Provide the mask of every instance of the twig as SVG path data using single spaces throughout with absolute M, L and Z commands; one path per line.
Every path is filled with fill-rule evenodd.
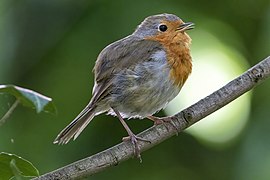
M 1 126 L 5 123 L 7 118 L 10 116 L 17 106 L 19 102 L 19 101 L 17 98 L 16 100 L 5 114 L 0 120 L 0 126 Z
M 191 106 L 171 117 L 179 132 L 180 132 L 198 121 L 229 103 L 265 80 L 270 76 L 270 56 L 265 59 L 250 69 L 240 76 L 233 80 L 223 87 Z M 96 154 L 51 172 L 34 179 L 37 180 L 47 180 L 78 179 L 90 176 L 96 173 L 104 170 L 112 166 L 115 166 L 133 156 L 133 145 L 129 142 L 122 142 L 122 143 Z M 175 135 L 175 129 L 171 124 L 162 125 L 154 126 L 139 134 L 138 136 L 151 141 L 151 143 L 143 142 L 139 141 L 139 146 L 142 152 L 160 143 L 174 135 Z

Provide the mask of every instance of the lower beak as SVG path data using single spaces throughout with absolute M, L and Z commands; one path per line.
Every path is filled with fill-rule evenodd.
M 186 22 L 188 23 L 184 23 L 180 25 L 177 29 L 178 30 L 182 32 L 183 31 L 190 30 L 194 28 L 195 27 L 194 23 L 190 22 Z

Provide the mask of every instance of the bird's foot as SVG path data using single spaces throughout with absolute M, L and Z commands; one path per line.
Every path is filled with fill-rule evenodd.
M 174 122 L 173 123 L 173 119 L 170 117 L 161 117 L 163 118 L 152 116 L 148 116 L 147 118 L 153 121 L 154 121 L 154 125 L 158 125 L 167 123 L 171 124 L 174 128 L 176 132 L 176 135 L 178 135 L 178 129 Z
M 143 138 L 139 137 L 132 133 L 130 133 L 129 136 L 125 137 L 122 138 L 123 141 L 127 141 L 130 140 L 134 147 L 134 155 L 141 160 L 139 161 L 142 162 L 142 159 L 140 153 L 140 149 L 138 145 L 138 141 L 142 141 L 150 143 L 152 142 Z

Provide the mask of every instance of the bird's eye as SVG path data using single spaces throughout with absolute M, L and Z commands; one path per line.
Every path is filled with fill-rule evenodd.
M 161 25 L 160 24 L 159 29 L 161 32 L 165 32 L 167 30 L 167 26 L 165 25 Z

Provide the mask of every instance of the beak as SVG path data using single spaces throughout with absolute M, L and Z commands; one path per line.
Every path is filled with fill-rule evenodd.
M 190 22 L 186 22 L 188 23 L 184 23 L 180 25 L 177 29 L 179 31 L 183 32 L 184 31 L 193 29 L 195 27 L 194 23 Z

